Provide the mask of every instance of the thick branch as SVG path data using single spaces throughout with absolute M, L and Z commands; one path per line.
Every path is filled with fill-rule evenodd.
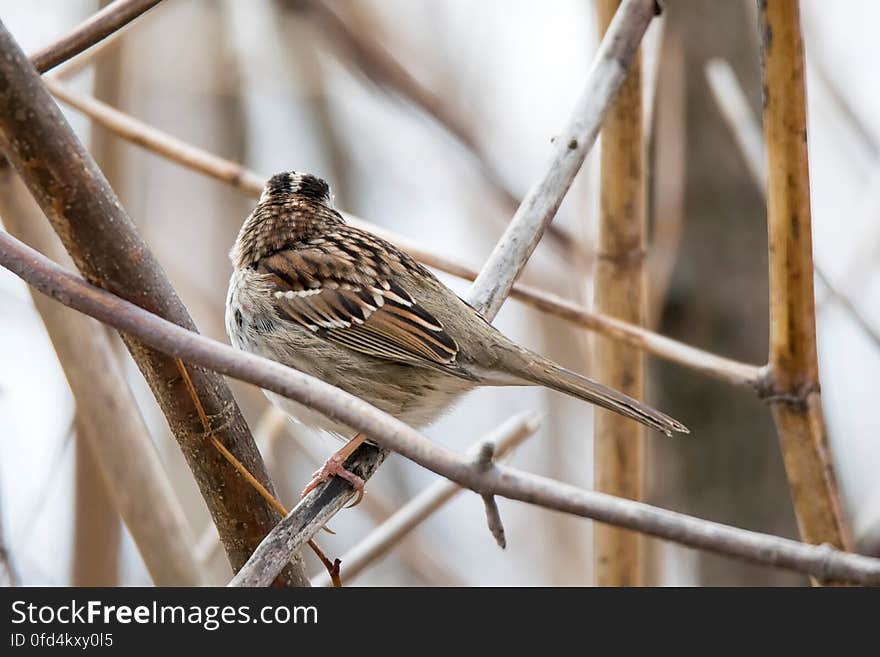
M 77 404 L 79 429 L 99 470 L 113 504 L 124 520 L 155 584 L 159 586 L 197 586 L 205 583 L 200 566 L 193 558 L 193 541 L 187 526 L 185 517 L 146 425 L 117 363 L 112 347 L 100 324 L 53 302 L 43 295 L 34 293 L 34 303 L 43 320 Z M 7 230 L 40 251 L 60 261 L 69 260 L 27 191 L 7 165 L 0 172 L 0 216 Z
M 645 196 L 641 61 L 636 53 L 623 84 L 609 111 L 602 129 L 600 214 L 597 264 L 594 279 L 594 304 L 597 311 L 642 326 L 646 321 L 645 254 Z M 644 431 L 642 426 L 610 411 L 596 409 L 594 416 L 594 486 L 596 490 L 631 499 L 642 499 L 644 484 Z M 594 570 L 596 584 L 603 586 L 636 586 L 641 584 L 640 535 L 613 527 L 597 526 L 594 531 Z M 644 397 L 644 354 L 597 335 L 594 340 L 594 375 L 598 380 L 635 398 Z M 600 30 L 606 30 L 620 5 L 620 0 L 599 0 L 595 5 Z
M 601 43 L 583 91 L 568 122 L 556 137 L 554 154 L 544 177 L 529 191 L 502 237 L 489 257 L 468 295 L 468 301 L 490 320 L 494 318 L 551 221 L 598 135 L 599 130 L 614 98 L 624 81 L 626 74 L 655 10 L 655 0 L 624 0 Z
M 559 317 L 575 325 L 595 331 L 649 353 L 734 385 L 755 386 L 760 376 L 760 368 L 754 365 L 742 363 L 689 346 L 635 325 L 596 313 L 551 293 L 516 282 L 510 296 L 539 310 Z M 259 197 L 266 178 L 235 163 L 207 152 L 148 125 L 95 99 L 72 91 L 66 86 L 47 76 L 46 85 L 55 96 L 121 137 L 175 162 L 235 187 L 254 198 Z M 465 264 L 420 246 L 410 239 L 346 213 L 346 221 L 372 232 L 395 244 L 425 264 L 458 277 L 474 280 L 479 273 Z
M 770 359 L 766 393 L 777 427 L 801 536 L 805 541 L 845 547 L 849 545 L 833 472 L 821 406 L 816 346 L 809 178 L 807 148 L 804 60 L 798 3 L 791 0 L 767 0 L 761 7 L 764 86 L 764 119 L 768 165 L 767 208 L 770 280 Z
M 128 24 L 156 5 L 162 0 L 117 0 L 86 20 L 69 33 L 51 44 L 29 55 L 35 69 L 41 73 L 48 71 L 89 48 Z
M 155 258 L 136 231 L 119 200 L 50 97 L 36 71 L 2 24 L 0 26 L 0 145 L 51 222 L 77 267 L 93 282 L 190 330 L 196 328 Z M 126 338 L 126 343 L 156 397 L 200 487 L 234 569 L 239 567 L 279 517 L 207 440 L 195 412 L 195 402 L 182 381 L 174 360 L 134 339 Z M 216 436 L 262 483 L 272 486 L 240 411 L 222 377 L 207 371 L 191 372 L 200 403 L 216 423 Z M 305 584 L 307 580 L 300 564 L 285 575 L 286 581 Z
M 436 445 L 407 425 L 343 391 L 276 362 L 235 349 L 178 326 L 84 281 L 0 230 L 0 264 L 42 292 L 168 354 L 267 389 L 314 408 L 328 417 L 367 433 L 372 440 L 430 470 L 480 494 L 497 495 L 615 525 L 760 564 L 791 569 L 823 578 L 880 586 L 880 560 L 843 552 L 828 546 L 815 546 L 739 529 L 564 484 L 501 465 L 485 470 L 475 467 L 472 460 Z M 292 548 L 322 525 L 338 507 L 355 494 L 345 481 L 335 478 L 312 491 L 265 539 L 271 543 L 281 536 L 294 537 Z M 367 445 L 364 454 L 378 450 Z

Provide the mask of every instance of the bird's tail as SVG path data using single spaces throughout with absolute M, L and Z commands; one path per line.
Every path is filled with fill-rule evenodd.
M 520 365 L 516 370 L 508 373 L 520 380 L 520 384 L 538 384 L 591 403 L 637 421 L 647 426 L 658 430 L 670 436 L 674 433 L 690 433 L 684 424 L 649 406 L 613 389 L 557 365 L 551 361 L 521 348 L 516 348 L 519 358 L 510 359 Z

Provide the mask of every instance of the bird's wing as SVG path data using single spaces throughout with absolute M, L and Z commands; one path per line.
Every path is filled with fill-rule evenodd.
M 383 243 L 369 238 L 346 235 L 346 240 L 318 239 L 279 251 L 261 259 L 256 266 L 257 271 L 265 275 L 273 287 L 274 300 L 279 316 L 307 328 L 323 338 L 358 352 L 378 358 L 441 369 L 460 376 L 462 372 L 455 362 L 459 346 L 442 324 L 396 281 L 394 268 L 409 265 L 398 252 L 385 252 Z

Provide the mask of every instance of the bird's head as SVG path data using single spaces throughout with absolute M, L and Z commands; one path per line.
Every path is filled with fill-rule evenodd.
M 341 215 L 334 209 L 332 192 L 327 182 L 311 174 L 291 171 L 275 174 L 267 181 L 257 205 L 244 222 L 230 254 L 230 258 L 236 268 L 253 266 L 260 258 L 300 241 L 320 235 L 329 225 L 343 222 Z

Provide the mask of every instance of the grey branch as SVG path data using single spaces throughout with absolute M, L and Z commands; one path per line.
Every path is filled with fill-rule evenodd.
M 364 539 L 341 557 L 342 568 L 341 575 L 343 582 L 349 582 L 392 549 L 420 524 L 464 489 L 451 481 L 442 479 L 433 483 L 390 516 Z M 487 442 L 494 444 L 496 457 L 501 459 L 539 429 L 541 416 L 531 411 L 526 411 L 510 418 L 497 428 L 491 435 L 475 445 L 470 451 L 474 452 Z M 312 580 L 313 586 L 330 586 L 329 574 L 323 572 Z
M 30 59 L 37 71 L 44 73 L 93 46 L 116 31 L 121 29 L 144 13 L 158 4 L 162 0 L 116 0 L 79 25 L 71 32 L 49 45 L 30 55 Z
M 489 494 L 483 494 L 482 497 L 484 504 L 488 527 L 496 542 L 500 548 L 504 549 L 506 546 L 506 539 L 503 524 L 495 497 Z M 488 472 L 493 466 L 493 460 L 495 453 L 495 443 L 487 440 L 479 445 L 474 461 L 474 465 L 482 472 Z
M 759 564 L 790 569 L 827 580 L 846 581 L 866 585 L 880 585 L 880 560 L 823 546 L 817 546 L 736 528 L 577 487 L 500 465 L 482 472 L 471 459 L 436 445 L 405 424 L 337 388 L 271 360 L 234 349 L 172 323 L 79 278 L 4 232 L 0 232 L 0 264 L 40 291 L 163 352 L 291 398 L 364 433 L 387 450 L 392 450 L 432 471 L 478 493 L 496 495 L 614 525 Z M 336 478 L 316 488 L 272 530 L 263 543 L 282 542 L 289 547 L 287 559 L 354 494 L 346 482 Z M 353 466 L 360 475 L 369 474 L 381 460 L 382 451 L 368 445 L 359 451 L 366 463 L 367 471 L 358 462 Z M 270 570 L 281 569 L 287 561 L 277 560 Z
M 490 531 L 495 539 L 498 546 L 503 549 L 506 547 L 506 538 L 503 524 L 495 497 L 492 495 L 485 494 L 481 496 L 484 504 L 488 527 Z
M 563 199 L 596 139 L 611 103 L 624 80 L 629 67 L 656 9 L 654 0 L 625 0 L 618 10 L 601 43 L 585 86 L 568 122 L 556 138 L 553 157 L 545 175 L 527 194 L 508 227 L 486 262 L 468 294 L 468 301 L 491 321 L 509 295 L 516 280 L 556 213 Z

